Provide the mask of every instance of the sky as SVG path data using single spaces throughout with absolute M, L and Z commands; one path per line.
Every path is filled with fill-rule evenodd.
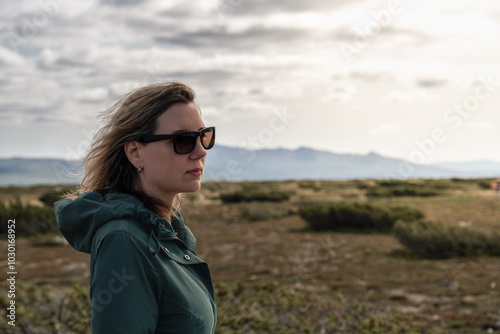
M 98 114 L 131 89 L 153 82 L 176 80 L 190 85 L 195 91 L 205 124 L 217 127 L 217 144 L 250 149 L 305 147 L 338 153 L 366 155 L 371 152 L 416 163 L 457 162 L 479 160 L 500 161 L 500 21 L 499 2 L 480 0 L 389 0 L 385 1 L 345 0 L 210 0 L 172 1 L 102 0 L 98 1 L 64 0 L 16 1 L 0 0 L 0 158 L 19 157 L 81 158 L 100 123 Z

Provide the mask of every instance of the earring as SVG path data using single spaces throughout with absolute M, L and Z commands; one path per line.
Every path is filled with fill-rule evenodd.
M 143 171 L 143 167 L 140 167 L 137 169 L 139 174 Z

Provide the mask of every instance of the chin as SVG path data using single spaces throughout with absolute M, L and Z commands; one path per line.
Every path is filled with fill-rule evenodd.
M 201 187 L 201 182 L 198 181 L 198 182 L 190 184 L 186 189 L 184 192 L 186 193 L 193 192 L 197 192 Z

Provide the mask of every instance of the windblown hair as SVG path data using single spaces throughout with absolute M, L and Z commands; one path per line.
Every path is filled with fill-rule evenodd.
M 66 197 L 74 198 L 83 192 L 92 191 L 103 195 L 109 193 L 124 193 L 133 195 L 144 203 L 145 207 L 158 214 L 166 207 L 165 203 L 159 199 L 147 195 L 137 187 L 138 179 L 138 172 L 125 155 L 124 144 L 130 141 L 138 141 L 144 134 L 153 134 L 157 126 L 157 118 L 171 106 L 177 103 L 194 103 L 195 93 L 190 87 L 178 82 L 165 82 L 152 84 L 140 87 L 123 96 L 108 109 L 101 113 L 100 117 L 103 121 L 103 125 L 96 134 L 83 161 L 84 166 L 83 179 L 81 184 L 77 190 Z M 171 209 L 175 211 L 180 210 L 181 199 L 180 194 L 175 198 Z

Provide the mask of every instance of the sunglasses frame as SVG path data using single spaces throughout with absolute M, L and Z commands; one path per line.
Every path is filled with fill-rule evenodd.
M 173 146 L 174 148 L 174 152 L 178 154 L 188 154 L 194 151 L 197 141 L 198 136 L 202 145 L 206 150 L 210 149 L 214 146 L 215 142 L 215 127 L 207 127 L 197 131 L 184 131 L 171 134 L 156 134 L 144 135 L 140 138 L 139 142 L 144 143 L 149 143 L 163 140 L 172 139 Z M 190 137 L 194 137 L 193 144 L 191 148 L 188 152 L 180 153 L 177 149 L 177 143 L 176 139 L 180 136 L 184 135 L 189 135 Z M 212 132 L 212 139 L 207 148 L 202 139 L 206 132 Z

